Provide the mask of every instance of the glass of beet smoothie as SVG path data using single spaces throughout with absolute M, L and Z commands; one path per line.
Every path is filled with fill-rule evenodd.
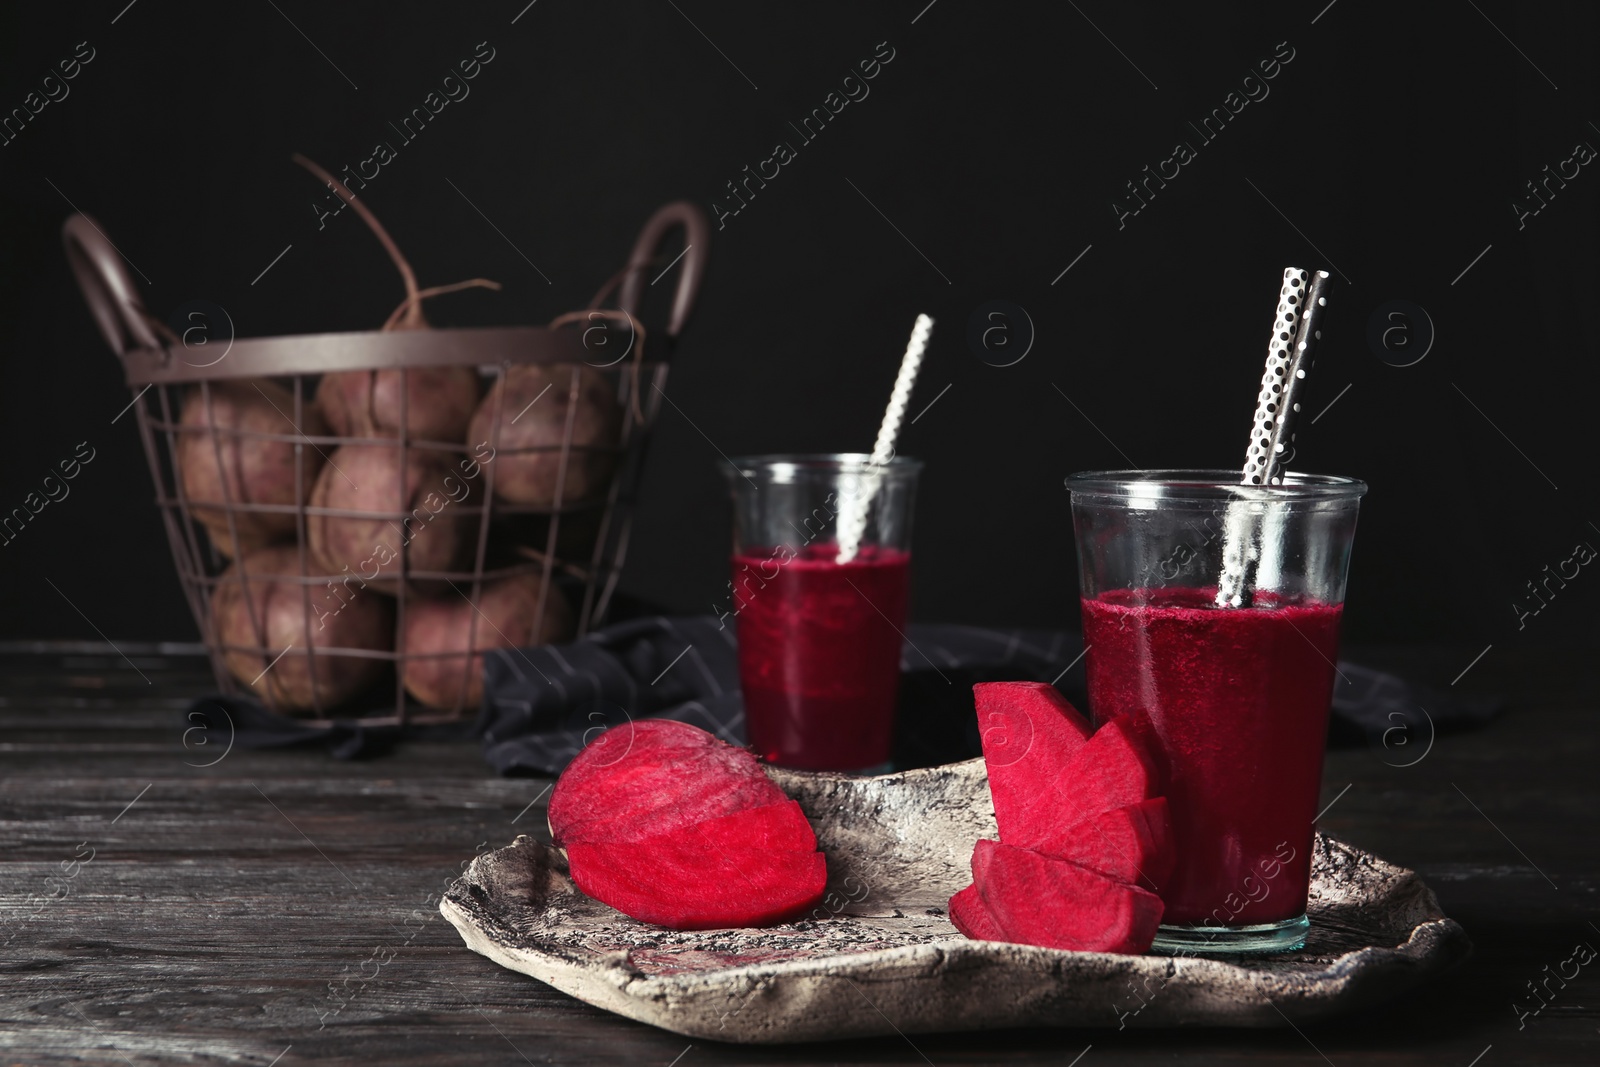
M 797 768 L 844 771 L 885 770 L 890 759 L 908 596 L 911 522 L 919 462 L 901 457 L 876 467 L 862 454 L 756 456 L 736 459 L 724 469 L 735 502 L 731 594 L 736 617 L 739 664 L 748 735 L 755 752 L 770 763 Z M 870 499 L 857 549 L 850 559 L 841 559 L 839 522 L 850 498 Z
M 1300 948 L 1310 925 L 1305 915 L 1312 846 L 1347 573 L 1363 482 L 1346 478 L 1286 473 L 1281 485 L 1245 486 L 1236 470 L 1089 472 L 1068 478 L 1076 537 L 1090 709 L 1099 723 L 1122 715 L 1146 719 L 1168 766 L 1168 799 L 1177 851 L 1177 870 L 1160 890 L 1166 908 L 1155 948 L 1166 951 L 1251 952 Z M 1218 606 L 1225 546 L 1230 540 L 1248 575 L 1239 602 Z

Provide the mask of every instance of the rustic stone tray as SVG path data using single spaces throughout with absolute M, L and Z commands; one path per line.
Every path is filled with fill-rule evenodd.
M 581 894 L 568 878 L 561 852 L 527 837 L 478 858 L 447 892 L 440 909 L 474 951 L 591 1004 L 694 1038 L 765 1043 L 1024 1026 L 1162 1027 L 1182 1025 L 1271 1027 L 1317 1019 L 1389 999 L 1458 964 L 1471 949 L 1462 928 L 1444 915 L 1419 876 L 1323 834 L 1316 837 L 1309 911 L 1313 926 L 1303 951 L 1228 959 L 1078 953 L 965 939 L 945 918 L 946 899 L 969 882 L 973 841 L 996 834 L 982 759 L 961 763 L 870 778 L 774 770 L 768 773 L 804 808 L 828 857 L 829 893 L 811 918 L 772 928 L 677 932 L 641 923 Z

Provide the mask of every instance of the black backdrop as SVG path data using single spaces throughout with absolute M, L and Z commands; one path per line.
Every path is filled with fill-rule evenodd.
M 1239 464 L 1282 266 L 1326 266 L 1338 282 L 1294 466 L 1369 480 L 1346 614 L 1352 638 L 1592 644 L 1599 577 L 1580 572 L 1535 616 L 1525 584 L 1600 538 L 1592 430 L 1598 174 L 1575 145 L 1599 146 L 1595 4 L 1430 3 L 980 4 L 965 0 L 766 6 L 699 0 L 629 3 L 309 4 L 100 0 L 4 9 L 2 109 L 48 102 L 2 146 L 0 510 L 10 510 L 85 441 L 95 458 L 0 554 L 4 637 L 192 639 L 132 418 L 112 422 L 130 398 L 73 285 L 58 240 L 70 203 L 96 217 L 147 283 L 147 304 L 162 315 L 195 298 L 224 307 L 242 336 L 376 328 L 401 296 L 382 250 L 351 212 L 319 224 L 320 187 L 287 158 L 299 150 L 335 169 L 358 165 L 381 139 L 399 148 L 364 194 L 429 285 L 485 274 L 506 286 L 432 301 L 436 326 L 542 322 L 589 299 L 655 206 L 674 197 L 730 205 L 724 185 L 789 141 L 796 156 L 716 233 L 704 298 L 674 365 L 624 588 L 678 610 L 708 610 L 725 585 L 726 516 L 717 453 L 868 449 L 913 316 L 925 310 L 939 323 L 900 450 L 928 462 L 918 514 L 914 615 L 925 620 L 1061 626 L 1075 621 L 1065 473 L 1102 467 Z M 1036 339 L 1014 366 L 968 347 L 968 319 L 997 298 L 1026 309 Z M 466 57 L 494 56 L 412 143 L 390 129 Z M 893 55 L 810 144 L 789 128 L 844 84 L 861 60 Z M 1391 301 L 1408 302 L 1386 349 L 1368 343 L 1368 322 Z M 1173 175 L 1135 215 L 1126 185 L 1149 167 Z M 1231 104 L 1238 112 L 1209 142 L 1188 124 Z M 76 53 L 92 57 L 69 82 L 42 80 Z M 1552 167 L 1542 210 L 1523 190 Z M 1195 157 L 1163 165 L 1181 139 Z

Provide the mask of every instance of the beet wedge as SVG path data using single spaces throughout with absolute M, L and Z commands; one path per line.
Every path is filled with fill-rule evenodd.
M 1066 761 L 1052 783 L 1019 798 L 1021 809 L 1011 809 L 1010 817 L 1002 816 L 997 800 L 994 810 L 1002 841 L 1017 848 L 1032 848 L 1048 853 L 1064 827 L 1073 827 L 1080 822 L 1163 794 L 1163 778 L 1136 725 L 1116 717 L 1100 728 Z
M 1172 872 L 1176 859 L 1166 798 L 1156 797 L 1105 812 L 1053 833 L 1036 851 L 1083 866 L 1116 880 L 1136 885 L 1158 893 Z
M 622 724 L 596 737 L 567 767 L 553 789 L 548 812 L 551 831 L 558 844 L 576 838 L 635 841 L 743 810 L 783 803 L 789 798 L 768 779 L 753 756 L 693 726 L 671 720 L 652 719 Z
M 1138 727 L 1119 718 L 1103 724 L 1067 763 L 1057 783 L 1055 800 L 1057 804 L 1056 825 L 1071 826 L 1109 811 L 1163 795 L 1164 783 L 1156 762 L 1143 741 Z
M 782 802 L 734 811 L 728 814 L 674 828 L 668 834 L 697 842 L 708 848 L 738 847 L 788 851 L 812 852 L 816 850 L 815 834 L 797 802 L 785 798 Z M 568 823 L 559 841 L 563 844 L 621 844 L 649 841 L 662 835 L 637 835 L 637 823 L 621 824 L 604 815 L 594 818 Z
M 977 683 L 974 688 L 977 717 L 991 793 L 1002 840 L 1024 847 L 1034 847 L 1062 822 L 1053 794 L 1071 759 L 1092 740 L 1089 724 L 1050 684 L 1030 682 Z
M 1162 914 L 1163 904 L 1154 893 L 1115 880 L 1081 866 L 1033 851 L 980 839 L 973 854 L 974 883 L 986 910 L 1009 941 L 1065 950 L 1142 954 L 1150 949 Z
M 969 885 L 951 897 L 948 904 L 948 916 L 952 924 L 970 940 L 1004 941 L 1008 940 L 996 922 L 989 914 L 975 885 Z
M 718 929 L 769 925 L 798 917 L 822 900 L 827 876 L 825 858 L 822 853 L 728 846 L 707 848 L 692 832 L 651 838 L 634 843 L 571 843 L 566 848 L 569 871 L 574 883 L 585 893 L 638 920 L 678 930 Z

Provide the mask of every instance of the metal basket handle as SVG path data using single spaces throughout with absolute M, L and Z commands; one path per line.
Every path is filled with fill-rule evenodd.
M 707 217 L 702 209 L 688 201 L 676 201 L 664 205 L 653 214 L 641 230 L 621 276 L 618 306 L 636 319 L 645 286 L 650 283 L 645 276 L 664 237 L 672 230 L 681 226 L 684 230 L 685 252 L 680 256 L 681 267 L 665 336 L 676 339 L 689 318 L 705 273 L 711 233 Z
M 66 255 L 88 306 L 107 344 L 119 358 L 136 349 L 159 349 L 163 347 L 141 298 L 137 285 L 127 271 L 120 255 L 92 218 L 83 214 L 73 214 L 63 225 L 62 235 Z

